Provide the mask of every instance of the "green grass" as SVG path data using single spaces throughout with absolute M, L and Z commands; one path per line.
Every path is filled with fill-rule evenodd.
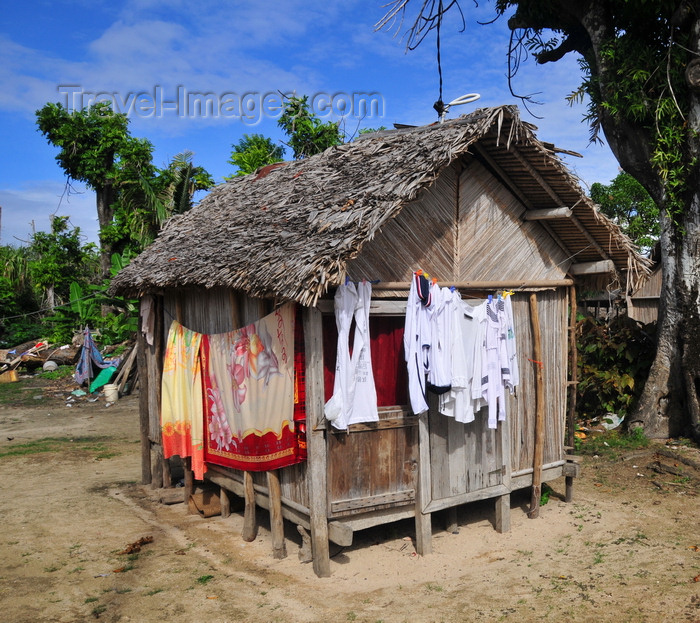
M 40 378 L 50 380 L 57 380 L 67 378 L 73 375 L 75 371 L 75 366 L 60 366 L 54 371 L 43 371 L 36 375 Z
M 581 440 L 577 439 L 576 448 L 577 452 L 588 455 L 596 455 L 607 458 L 612 459 L 618 458 L 624 451 L 639 449 L 647 447 L 651 441 L 644 434 L 643 430 L 640 426 L 628 433 L 623 433 L 615 430 L 606 432 L 599 435 L 591 436 Z
M 211 575 L 206 574 L 208 575 L 203 575 L 197 578 L 196 581 L 198 584 L 205 585 L 215 577 Z
M 97 437 L 49 437 L 12 445 L 0 450 L 0 459 L 15 456 L 24 456 L 54 452 L 76 451 L 94 453 L 98 459 L 110 458 L 119 455 L 104 444 L 112 438 L 96 436 Z

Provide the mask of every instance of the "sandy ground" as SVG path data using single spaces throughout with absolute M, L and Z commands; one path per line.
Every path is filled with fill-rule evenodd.
M 293 526 L 288 526 L 287 559 L 272 559 L 266 513 L 260 512 L 261 529 L 254 543 L 241 541 L 242 512 L 228 518 L 188 515 L 183 504 L 163 505 L 158 501 L 163 492 L 140 485 L 137 396 L 127 397 L 112 405 L 80 399 L 67 408 L 65 392 L 24 381 L 26 386 L 0 406 L 0 462 L 3 502 L 0 512 L 0 618 L 9 622 L 77 621 L 272 622 L 535 621 L 700 622 L 700 471 L 678 462 L 687 477 L 651 472 L 655 449 L 632 452 L 614 461 L 588 457 L 575 487 L 575 502 L 563 503 L 564 479 L 551 483 L 555 492 L 536 520 L 526 518 L 527 495 L 512 497 L 511 532 L 499 535 L 492 527 L 492 502 L 459 508 L 459 534 L 445 533 L 440 515 L 434 518 L 434 554 L 423 558 L 415 554 L 411 520 L 356 534 L 354 546 L 342 549 L 332 545 L 331 578 L 316 579 L 311 565 L 298 561 L 299 538 Z M 137 553 L 119 553 L 143 536 L 154 539 Z M 700 451 L 678 446 L 672 451 L 700 463 Z

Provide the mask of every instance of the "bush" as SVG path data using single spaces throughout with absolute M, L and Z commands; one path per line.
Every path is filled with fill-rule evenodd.
M 637 323 L 625 317 L 618 318 L 609 323 L 589 317 L 583 317 L 577 324 L 578 367 L 577 404 L 577 415 L 579 420 L 586 421 L 601 419 L 608 413 L 614 413 L 623 418 L 628 414 L 638 398 L 649 371 L 655 352 L 655 344 L 652 336 Z

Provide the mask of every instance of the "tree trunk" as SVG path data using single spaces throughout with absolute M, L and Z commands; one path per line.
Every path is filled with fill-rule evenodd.
M 103 239 L 102 233 L 112 222 L 114 214 L 114 210 L 113 205 L 116 199 L 114 190 L 111 184 L 106 185 L 96 189 L 96 203 L 100 233 L 100 265 L 102 276 L 109 279 L 111 266 L 111 257 L 113 249 L 112 243 Z

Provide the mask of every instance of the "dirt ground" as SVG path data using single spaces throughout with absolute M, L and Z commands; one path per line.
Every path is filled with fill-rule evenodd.
M 128 396 L 111 405 L 79 398 L 68 405 L 66 388 L 27 379 L 0 390 L 0 464 L 3 500 L 0 510 L 0 619 L 11 622 L 135 621 L 206 622 L 437 622 L 441 621 L 700 622 L 700 470 L 664 455 L 663 463 L 681 474 L 652 472 L 659 449 L 700 464 L 700 453 L 696 448 L 672 444 L 629 452 L 615 459 L 587 457 L 575 486 L 575 502 L 563 502 L 564 479 L 550 483 L 554 491 L 537 519 L 526 518 L 527 494 L 512 497 L 511 532 L 499 535 L 492 527 L 493 502 L 459 508 L 459 534 L 445 533 L 441 516 L 434 517 L 434 553 L 426 558 L 415 555 L 411 520 L 358 533 L 351 548 L 332 547 L 331 578 L 320 579 L 297 557 L 300 541 L 293 526 L 288 526 L 287 559 L 273 560 L 266 513 L 261 512 L 258 538 L 249 544 L 241 540 L 242 512 L 228 518 L 187 515 L 184 504 L 164 505 L 158 501 L 163 492 L 140 484 L 137 396 Z M 120 553 L 144 536 L 153 538 L 137 552 Z

